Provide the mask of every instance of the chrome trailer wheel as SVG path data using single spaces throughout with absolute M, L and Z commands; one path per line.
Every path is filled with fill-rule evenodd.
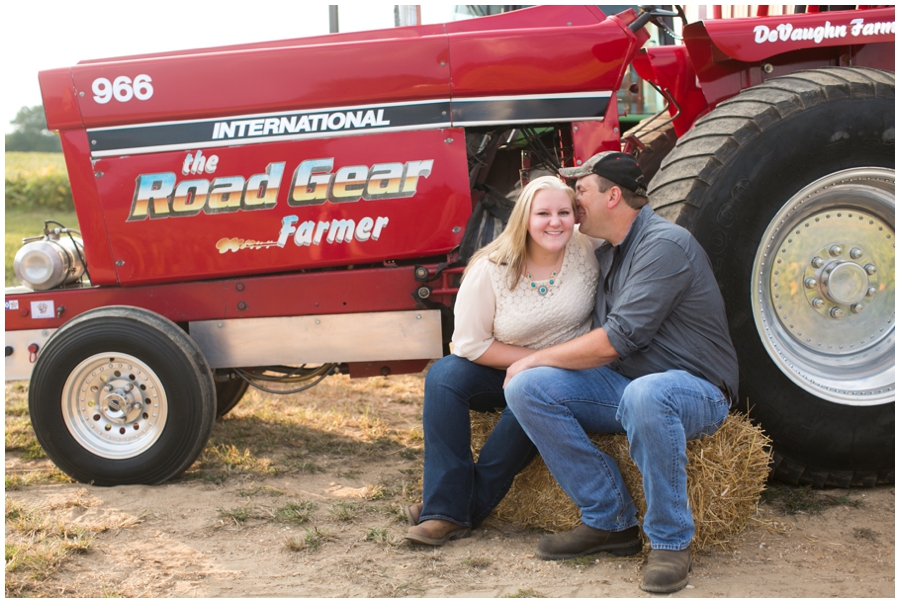
M 109 353 L 94 355 L 79 363 L 70 374 L 63 388 L 62 399 L 63 418 L 70 433 L 79 445 L 100 457 L 110 459 L 127 459 L 139 455 L 153 446 L 165 429 L 168 412 L 168 402 L 164 386 L 152 369 L 136 357 L 126 354 Z

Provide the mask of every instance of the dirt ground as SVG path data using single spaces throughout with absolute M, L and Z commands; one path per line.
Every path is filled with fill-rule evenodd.
M 597 556 L 565 562 L 543 562 L 532 555 L 540 532 L 492 520 L 469 537 L 436 549 L 406 544 L 403 506 L 419 497 L 421 462 L 421 375 L 359 381 L 334 376 L 310 392 L 280 398 L 252 393 L 216 427 L 210 445 L 188 474 L 162 485 L 105 488 L 69 482 L 28 444 L 24 385 L 6 385 L 6 596 L 252 597 L 650 597 L 638 588 L 644 559 Z M 733 541 L 731 550 L 713 549 L 696 554 L 688 587 L 671 597 L 894 597 L 894 488 L 817 491 L 779 486 L 770 488 L 749 528 Z M 40 563 L 24 557 L 61 541 L 67 552 Z

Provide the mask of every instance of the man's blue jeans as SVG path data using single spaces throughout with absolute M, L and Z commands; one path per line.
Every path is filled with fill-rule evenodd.
M 505 390 L 508 405 L 539 451 L 546 464 L 563 489 L 581 510 L 582 522 L 591 527 L 608 531 L 621 531 L 637 524 L 634 504 L 615 462 L 592 443 L 586 433 L 627 433 L 632 458 L 641 472 L 647 507 L 642 528 L 655 549 L 682 550 L 688 547 L 695 531 L 687 496 L 686 441 L 714 433 L 728 415 L 729 403 L 720 388 L 682 371 L 668 371 L 631 380 L 606 367 L 578 371 L 541 367 L 521 372 L 512 379 Z
M 514 478 L 534 457 L 536 449 L 506 406 L 502 385 L 505 377 L 505 371 L 482 366 L 455 355 L 449 355 L 435 362 L 426 374 L 423 419 L 425 450 L 423 486 L 423 509 L 419 520 L 444 519 L 466 527 L 478 526 L 508 492 Z M 477 463 L 473 461 L 471 450 L 471 435 L 470 410 L 486 412 L 502 409 L 501 418 L 482 448 Z

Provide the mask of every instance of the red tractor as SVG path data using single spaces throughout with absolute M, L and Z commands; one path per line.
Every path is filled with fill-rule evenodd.
M 724 296 L 741 367 L 740 405 L 774 440 L 776 478 L 836 487 L 894 482 L 894 11 L 892 7 L 696 22 L 683 26 L 684 45 L 645 47 L 648 25 L 673 15 L 652 6 L 608 16 L 595 6 L 540 6 L 469 21 L 91 61 L 39 74 L 48 125 L 61 136 L 81 234 L 48 220 L 43 237 L 25 244 L 16 257 L 15 270 L 24 286 L 6 290 L 6 378 L 30 378 L 29 405 L 36 436 L 52 461 L 75 479 L 102 485 L 163 482 L 186 469 L 202 450 L 217 418 L 235 405 L 249 386 L 276 380 L 307 387 L 338 370 L 354 377 L 418 371 L 448 351 L 454 296 L 465 260 L 502 227 L 519 186 L 536 174 L 578 164 L 602 149 L 635 151 L 652 177 L 650 194 L 654 210 L 691 231 L 708 251 Z M 622 134 L 617 91 L 631 66 L 667 99 L 667 111 L 644 127 Z

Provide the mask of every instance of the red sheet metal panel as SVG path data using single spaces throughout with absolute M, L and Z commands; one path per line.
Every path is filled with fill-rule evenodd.
M 623 70 L 636 43 L 636 38 L 615 19 L 570 24 L 558 19 L 540 26 L 527 29 L 496 31 L 487 36 L 480 32 L 467 32 L 450 35 L 450 52 L 452 65 L 454 98 L 485 95 L 570 93 L 602 90 L 616 91 L 621 80 Z
M 674 116 L 680 107 L 680 114 L 673 124 L 676 132 L 679 136 L 685 133 L 699 116 L 707 112 L 708 106 L 702 90 L 699 85 L 685 46 L 673 46 L 651 47 L 645 48 L 636 54 L 633 64 L 637 72 L 642 78 L 653 82 L 673 95 L 678 106 L 670 104 L 669 113 Z
M 889 70 L 894 70 L 894 8 L 831 12 L 744 19 L 731 19 L 692 23 L 684 29 L 685 45 L 710 109 L 744 89 L 757 85 L 768 79 L 790 74 L 798 70 L 834 66 L 863 66 Z
M 463 131 L 449 129 L 390 133 L 322 139 L 103 158 L 94 161 L 94 171 L 104 175 L 95 180 L 120 284 L 126 285 L 216 278 L 366 263 L 443 254 L 459 244 L 471 207 Z
M 412 310 L 419 307 L 412 294 L 422 284 L 415 280 L 413 266 L 318 272 L 185 283 L 128 287 L 103 287 L 66 289 L 6 295 L 6 331 L 58 327 L 79 314 L 98 307 L 117 305 L 136 306 L 156 312 L 176 322 L 222 319 Z
M 449 96 L 449 73 L 446 35 L 442 35 L 408 39 L 393 39 L 252 50 L 211 52 L 200 54 L 77 65 L 71 69 L 83 123 L 88 128 L 133 123 L 195 119 L 227 115 L 240 115 L 285 110 L 391 101 L 406 101 Z
M 696 28 L 705 28 L 705 34 L 725 56 L 747 62 L 760 61 L 775 55 L 808 48 L 894 42 L 894 7 L 861 11 L 846 11 L 738 19 L 711 20 L 689 26 L 685 31 L 686 39 L 700 35 Z
M 96 185 L 98 179 L 90 160 L 89 144 L 86 133 L 82 130 L 67 130 L 59 133 L 64 154 L 78 222 L 85 248 L 85 258 L 89 267 L 91 282 L 96 285 L 112 285 L 117 283 L 117 279 L 112 251 L 109 243 L 107 223 L 100 202 Z M 76 228 L 75 224 L 65 224 L 70 228 Z

